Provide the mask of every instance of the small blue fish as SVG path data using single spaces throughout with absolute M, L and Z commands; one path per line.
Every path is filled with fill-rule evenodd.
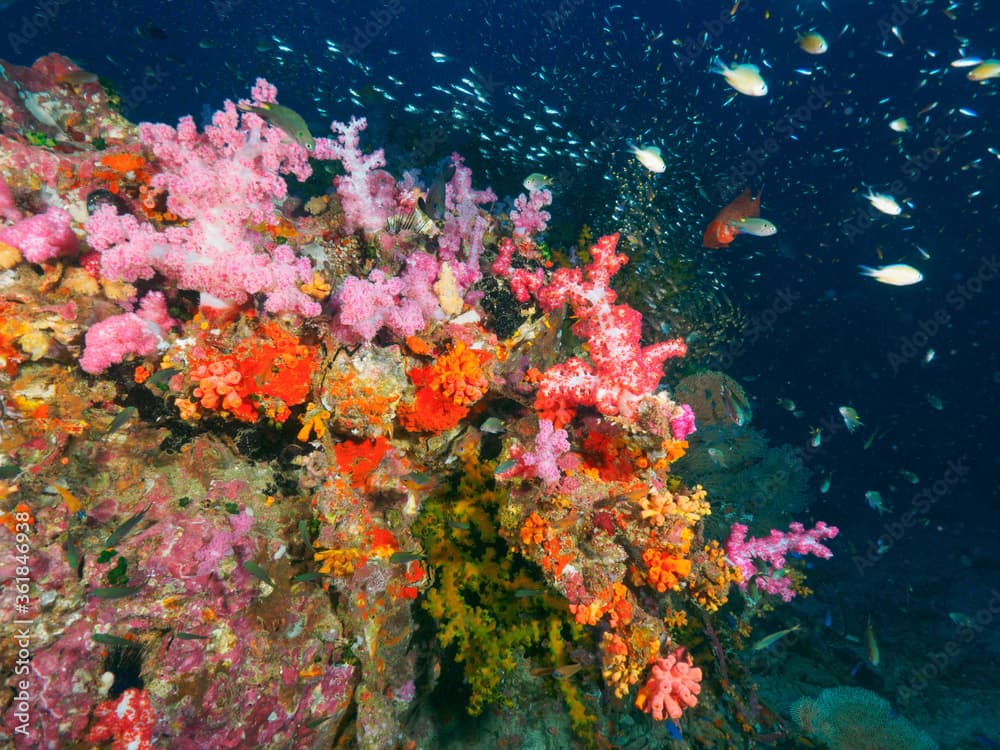
M 679 741 L 683 739 L 682 733 L 680 728 L 678 724 L 673 721 L 669 721 L 666 726 L 672 738 Z

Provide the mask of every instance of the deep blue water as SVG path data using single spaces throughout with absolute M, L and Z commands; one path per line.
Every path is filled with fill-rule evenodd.
M 833 470 L 831 492 L 818 496 L 811 515 L 845 527 L 833 562 L 813 569 L 829 583 L 846 580 L 859 598 L 877 600 L 888 589 L 921 592 L 928 610 L 969 609 L 1000 577 L 997 535 L 999 456 L 995 426 L 1000 416 L 1000 221 L 1000 124 L 1000 79 L 975 84 L 949 62 L 963 56 L 1000 55 L 1000 5 L 986 1 L 848 2 L 744 2 L 732 19 L 731 3 L 658 1 L 607 5 L 588 1 L 480 3 L 348 2 L 50 2 L 17 0 L 1 11 L 0 56 L 24 65 L 50 50 L 65 53 L 119 88 L 128 117 L 172 122 L 245 95 L 257 75 L 278 85 L 280 101 L 304 114 L 317 135 L 331 118 L 369 117 L 368 147 L 386 146 L 390 172 L 432 165 L 454 149 L 465 155 L 480 185 L 511 196 L 529 171 L 563 175 L 554 207 L 555 223 L 587 220 L 609 230 L 616 196 L 607 170 L 628 163 L 627 139 L 660 144 L 669 157 L 658 200 L 683 206 L 686 241 L 705 270 L 725 274 L 727 292 L 760 324 L 725 364 L 755 400 L 757 424 L 775 441 L 806 447 L 809 426 L 823 427 L 824 445 L 805 454 L 816 473 Z M 764 214 L 781 228 L 774 239 L 741 238 L 727 251 L 702 251 L 699 232 L 745 184 L 764 189 Z M 767 98 L 736 97 L 708 68 L 713 55 L 758 64 L 771 89 Z M 878 568 L 858 576 L 849 549 L 862 550 L 915 502 L 922 509 Z M 858 275 L 856 266 L 906 262 L 922 269 L 924 282 L 911 287 L 889 287 Z M 906 209 L 900 218 L 874 214 L 861 196 L 868 186 L 894 194 Z M 795 45 L 795 30 L 819 29 L 831 43 L 826 55 L 812 58 Z M 865 427 L 848 435 L 836 409 L 849 404 L 858 410 Z M 895 512 L 881 517 L 864 502 L 865 490 L 878 489 Z M 489 102 L 476 110 L 475 99 L 463 77 L 471 79 Z M 912 132 L 893 133 L 888 122 L 906 116 Z M 955 465 L 969 469 L 959 482 L 941 483 Z M 797 418 L 775 403 L 789 397 L 804 414 Z M 964 585 L 957 603 L 943 588 Z M 919 474 L 920 484 L 909 484 L 899 470 Z M 676 176 L 694 176 L 700 191 Z M 916 497 L 930 487 L 932 503 Z

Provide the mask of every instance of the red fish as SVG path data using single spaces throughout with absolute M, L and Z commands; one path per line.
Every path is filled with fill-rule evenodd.
M 741 231 L 734 224 L 745 218 L 754 218 L 759 217 L 761 193 L 752 199 L 750 189 L 746 188 L 738 197 L 722 209 L 708 226 L 704 234 L 703 243 L 704 247 L 714 249 L 722 248 L 729 245 Z

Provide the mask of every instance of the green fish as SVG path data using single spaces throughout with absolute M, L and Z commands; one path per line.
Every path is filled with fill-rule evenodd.
M 552 185 L 552 180 L 546 175 L 539 173 L 532 173 L 526 177 L 522 184 L 524 188 L 530 192 L 534 192 Z
M 797 624 L 794 626 L 771 634 L 762 638 L 751 646 L 751 651 L 760 651 L 768 648 L 778 641 L 791 633 L 801 629 L 801 625 Z
M 142 590 L 143 586 L 116 586 L 94 589 L 89 592 L 91 596 L 102 599 L 114 599 L 132 596 Z
M 778 231 L 776 225 L 767 219 L 752 217 L 744 217 L 737 219 L 728 221 L 727 224 L 742 233 L 748 234 L 759 237 L 766 237 L 775 235 Z
M 107 538 L 104 544 L 104 549 L 113 548 L 127 536 L 142 520 L 147 512 L 151 507 L 153 503 L 149 503 L 144 509 L 127 520 L 117 527 Z
M 296 142 L 311 152 L 315 149 L 315 142 L 304 119 L 298 113 L 291 109 L 275 103 L 264 103 L 258 106 L 240 103 L 238 107 L 243 111 L 258 115 L 272 126 L 282 130 Z

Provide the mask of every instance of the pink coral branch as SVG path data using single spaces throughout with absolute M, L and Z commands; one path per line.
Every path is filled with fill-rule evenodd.
M 787 554 L 812 555 L 825 559 L 832 557 L 832 551 L 820 542 L 824 539 L 831 539 L 837 536 L 839 529 L 819 521 L 813 529 L 806 531 L 802 523 L 792 522 L 787 533 L 774 529 L 767 537 L 747 539 L 748 527 L 742 524 L 733 524 L 730 535 L 725 544 L 727 558 L 731 564 L 740 569 L 743 575 L 741 589 L 745 590 L 752 579 L 760 590 L 780 596 L 784 602 L 790 601 L 795 595 L 790 578 L 776 574 L 785 567 Z M 762 560 L 771 570 L 763 573 L 756 567 L 754 560 Z

